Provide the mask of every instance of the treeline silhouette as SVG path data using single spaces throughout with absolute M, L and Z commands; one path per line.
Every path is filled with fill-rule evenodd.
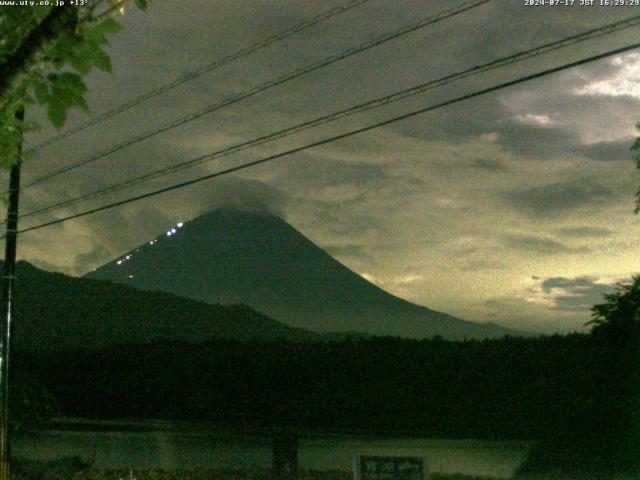
M 421 341 L 393 338 L 367 338 L 333 342 L 245 342 L 222 340 L 195 343 L 160 341 L 149 344 L 124 345 L 98 351 L 16 352 L 14 366 L 37 381 L 57 399 L 61 412 L 68 417 L 204 420 L 260 427 L 283 425 L 308 428 L 371 432 L 404 432 L 441 437 L 469 437 L 491 439 L 529 439 L 554 438 L 563 432 L 574 431 L 586 435 L 609 427 L 628 400 L 629 367 L 634 360 L 631 353 L 622 355 L 620 347 L 592 335 L 575 334 L 532 338 L 507 337 L 495 340 L 455 342 L 435 338 Z M 593 418 L 607 418 L 600 424 Z
M 183 341 L 196 341 L 213 337 L 246 341 L 268 341 L 280 339 L 306 340 L 320 337 L 319 334 L 290 326 L 272 319 L 245 305 L 215 305 L 180 297 L 160 291 L 145 291 L 107 281 L 91 280 L 41 270 L 21 260 L 16 266 L 17 282 L 14 314 L 15 318 L 12 345 L 21 350 L 49 350 L 83 348 L 105 348 L 128 342 L 146 343 L 160 337 Z

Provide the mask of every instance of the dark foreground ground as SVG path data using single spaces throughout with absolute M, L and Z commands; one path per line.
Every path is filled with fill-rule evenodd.
M 136 471 L 130 470 L 108 470 L 104 471 L 89 470 L 72 474 L 53 473 L 46 475 L 31 476 L 27 474 L 15 474 L 11 477 L 15 480 L 141 480 L 270 480 L 274 479 L 273 473 L 269 470 L 234 471 L 218 470 L 189 470 L 173 471 L 151 470 Z M 301 471 L 295 478 L 299 480 L 352 480 L 354 476 L 353 472 L 343 471 Z M 532 476 L 519 476 L 513 478 L 519 480 L 598 480 L 599 476 L 579 476 L 556 474 L 547 474 Z M 457 474 L 432 474 L 428 480 L 504 480 L 496 478 L 472 476 Z M 615 477 L 619 480 L 633 480 L 638 477 Z
M 11 477 L 16 480 L 135 480 L 270 480 L 274 478 L 272 471 L 267 469 L 263 470 L 232 471 L 228 470 L 206 470 L 202 469 L 170 471 L 156 470 L 107 470 L 103 471 L 93 470 L 88 470 L 76 472 L 51 470 L 47 472 L 37 469 L 29 473 L 25 472 L 17 473 Z M 296 479 L 301 480 L 352 480 L 354 476 L 353 472 L 343 471 L 300 471 Z M 485 477 L 480 477 L 461 475 L 445 475 L 435 474 L 430 476 L 430 480 L 498 480 Z
M 271 480 L 275 478 L 272 469 L 227 470 L 219 469 L 166 470 L 158 469 L 149 470 L 115 469 L 98 470 L 92 468 L 77 457 L 65 457 L 48 463 L 17 461 L 12 464 L 12 480 L 19 480 Z M 297 480 L 352 480 L 354 476 L 353 472 L 340 470 L 328 471 L 300 470 L 295 478 Z M 601 480 L 605 478 L 598 474 L 573 475 L 558 473 L 549 473 L 534 475 L 515 475 L 512 480 Z M 436 474 L 429 475 L 429 480 L 504 480 L 499 478 L 457 474 Z M 627 476 L 605 477 L 617 480 L 635 480 L 639 477 Z
M 627 474 L 640 472 L 640 327 L 596 334 L 457 342 L 379 338 L 332 342 L 246 342 L 213 340 L 199 343 L 169 341 L 124 345 L 97 351 L 17 352 L 13 357 L 26 386 L 23 398 L 14 387 L 14 404 L 25 408 L 21 415 L 14 409 L 15 418 L 31 419 L 58 416 L 94 418 L 109 420 L 127 418 L 177 420 L 239 425 L 254 429 L 294 427 L 311 430 L 374 433 L 395 431 L 426 438 L 471 438 L 487 440 L 524 440 L 537 442 L 520 470 L 539 479 L 622 479 Z M 190 473 L 148 473 L 147 477 L 141 471 L 136 478 L 260 478 L 260 473 L 201 472 L 195 477 Z M 75 478 L 116 479 L 92 471 Z M 341 478 L 315 474 L 315 478 Z

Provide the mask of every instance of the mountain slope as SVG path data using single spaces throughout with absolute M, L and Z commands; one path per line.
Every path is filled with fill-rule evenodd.
M 47 272 L 36 268 L 26 262 L 19 262 L 17 266 L 18 282 L 15 291 L 14 344 L 17 349 L 95 348 L 117 344 L 146 342 L 161 339 L 199 341 L 215 338 L 246 340 L 305 339 L 318 338 L 316 334 L 284 325 L 265 316 L 244 305 L 220 306 L 183 298 L 169 293 L 143 291 L 110 282 L 71 277 L 63 274 Z
M 244 303 L 287 324 L 320 332 L 364 332 L 370 334 L 422 338 L 438 335 L 451 339 L 496 337 L 515 332 L 495 325 L 469 322 L 405 301 L 382 290 L 342 265 L 284 221 L 272 215 L 225 210 L 217 210 L 175 227 L 170 235 L 165 234 L 88 274 L 88 278 L 105 279 L 145 289 L 165 291 L 212 303 Z

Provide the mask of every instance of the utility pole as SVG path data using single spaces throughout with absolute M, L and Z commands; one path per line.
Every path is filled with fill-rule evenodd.
M 1 327 L 0 338 L 0 480 L 8 480 L 10 476 L 10 454 L 8 424 L 9 413 L 8 406 L 10 345 L 12 326 L 13 288 L 15 277 L 15 267 L 17 240 L 18 211 L 22 141 L 21 137 L 17 158 L 10 171 L 9 200 L 7 212 L 5 246 L 2 283 L 2 301 L 0 313 L 0 323 Z M 20 109 L 16 114 L 16 118 L 22 122 L 24 116 L 24 110 Z

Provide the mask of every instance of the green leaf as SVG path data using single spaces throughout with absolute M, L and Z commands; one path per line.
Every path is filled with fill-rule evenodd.
M 89 105 L 83 97 L 81 97 L 76 100 L 76 104 L 81 108 L 87 113 L 91 112 L 90 111 Z
M 81 76 L 77 74 L 69 72 L 64 72 L 56 77 L 54 82 L 58 88 L 75 91 L 79 94 L 83 94 L 87 92 L 87 88 Z
M 147 9 L 147 1 L 145 0 L 135 0 L 135 3 L 138 8 L 143 11 L 146 11 Z
M 48 86 L 45 82 L 41 82 L 36 84 L 34 90 L 37 102 L 41 105 L 45 104 L 48 100 L 50 95 Z
M 51 61 L 53 66 L 55 69 L 59 69 L 63 67 L 65 62 L 63 58 L 59 57 L 54 57 Z
M 76 105 L 80 107 L 85 111 L 89 111 L 89 106 L 84 98 L 87 88 L 81 76 L 77 74 L 69 72 L 51 76 L 51 86 L 50 103 L 56 104 L 52 107 L 57 114 L 57 110 L 65 109 L 65 111 L 70 107 Z
M 94 63 L 97 68 L 108 73 L 112 73 L 112 66 L 110 57 L 103 51 L 98 48 L 95 52 L 95 56 Z
M 124 28 L 114 20 L 112 18 L 108 18 L 100 23 L 88 26 L 84 31 L 84 36 L 99 45 L 104 45 L 108 43 L 107 39 L 107 35 L 119 33 Z
M 103 21 L 92 28 L 92 31 L 101 33 L 105 35 L 110 34 L 114 34 L 118 33 L 124 29 L 124 27 L 111 18 L 108 18 Z
M 90 72 L 92 64 L 91 59 L 84 55 L 79 55 L 71 52 L 64 57 L 67 62 L 68 63 L 81 74 L 84 75 L 88 74 Z
M 67 90 L 59 88 L 53 88 L 51 99 L 49 103 L 53 103 L 54 101 L 67 108 L 75 104 L 77 97 L 72 90 Z
M 84 38 L 76 34 L 68 34 L 61 37 L 53 53 L 63 58 L 66 62 L 84 76 L 89 73 L 93 64 L 93 56 L 91 47 Z
M 59 129 L 63 126 L 66 120 L 66 115 L 68 106 L 63 100 L 60 96 L 52 96 L 48 104 L 48 111 L 47 111 L 49 119 L 54 126 Z

